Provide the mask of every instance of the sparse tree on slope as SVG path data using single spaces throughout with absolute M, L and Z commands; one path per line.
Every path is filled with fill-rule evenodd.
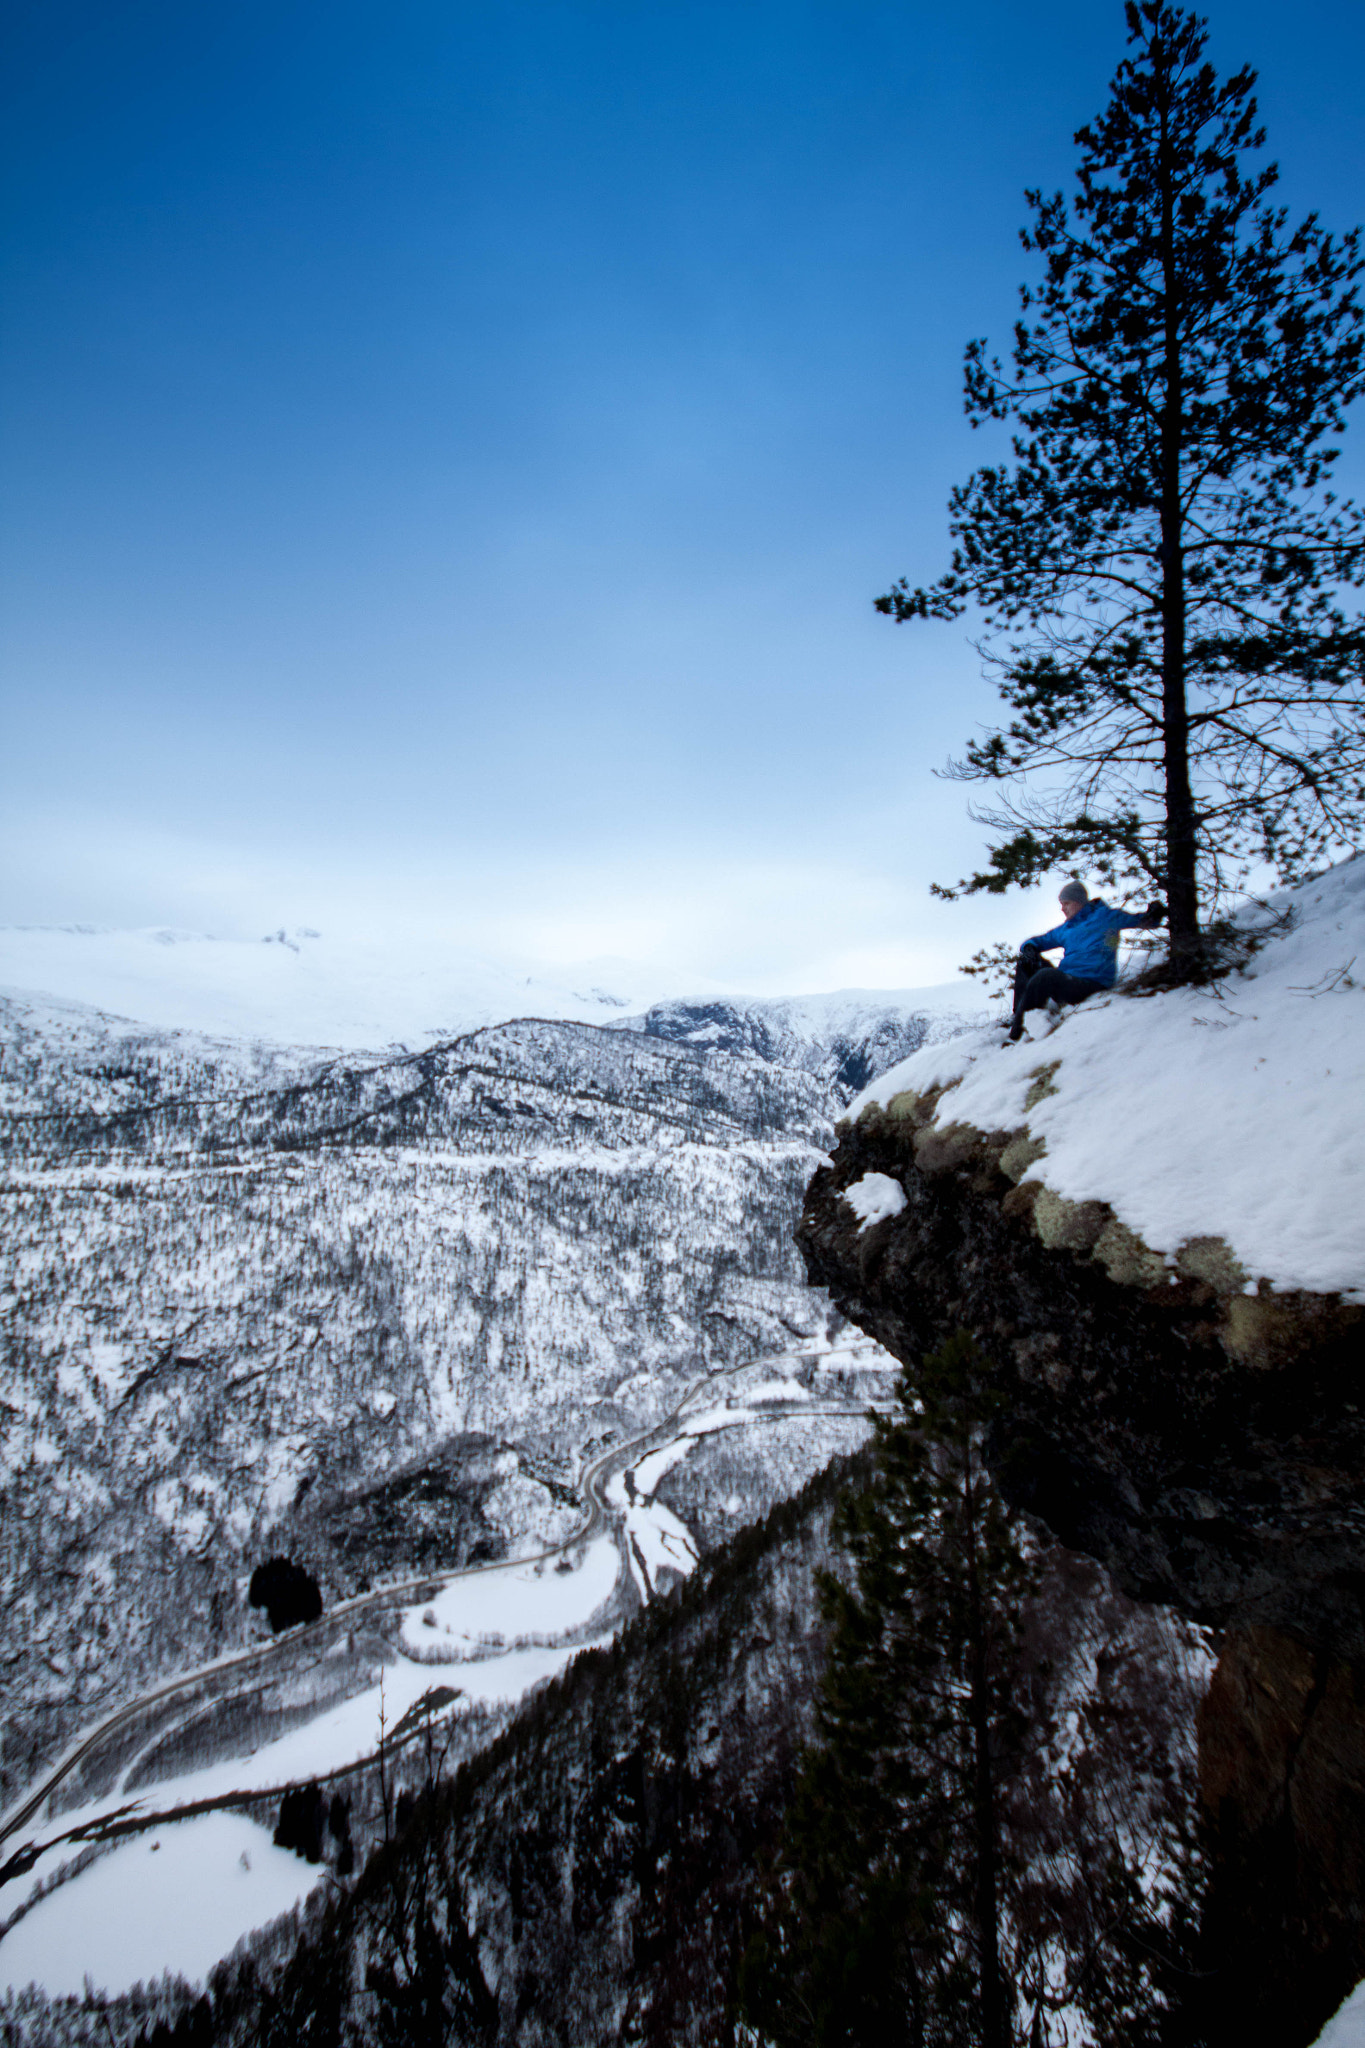
M 1036 1547 L 996 1486 L 984 1457 L 988 1429 L 1003 1420 L 986 1361 L 970 1339 L 957 1336 L 902 1381 L 903 1415 L 878 1425 L 877 1475 L 871 1489 L 843 1505 L 835 1528 L 854 1565 L 853 1586 L 826 1579 L 827 1612 L 834 1625 L 815 1741 L 806 1753 L 739 1981 L 739 2041 L 772 2048 L 1055 2048 L 1086 2026 L 1106 2048 L 1152 2048 L 1175 2039 L 1191 1977 L 1202 1870 L 1193 1813 L 1193 1718 L 1197 1689 L 1181 1676 L 1182 1649 L 1131 1629 L 1122 1601 L 1101 1598 L 1092 1566 Z M 1091 1663 L 1123 1668 L 1125 1682 L 1096 1696 Z
M 986 1471 L 980 1447 L 986 1396 L 971 1340 L 957 1337 L 920 1368 L 923 1417 L 879 1425 L 879 1475 L 872 1489 L 841 1510 L 841 1534 L 857 1570 L 854 1589 L 830 1577 L 824 1590 L 834 1631 L 819 1728 L 791 1806 L 765 1931 L 746 1960 L 740 1999 L 756 2036 L 791 2048 L 829 2048 L 871 2040 L 1005 2048 L 1013 2039 L 1014 1994 L 1001 1960 L 1002 1888 L 999 1777 L 1025 1730 L 1013 1689 L 1020 1602 L 1032 1575 L 1015 1527 Z
M 1022 290 L 1010 375 L 979 340 L 966 352 L 965 405 L 973 424 L 1014 419 L 1013 461 L 980 469 L 952 494 L 953 567 L 928 589 L 901 581 L 876 604 L 898 620 L 956 617 L 971 606 L 986 623 L 985 655 L 1012 715 L 1005 727 L 973 741 L 948 773 L 998 790 L 982 821 L 1002 833 L 985 867 L 941 895 L 1031 884 L 1056 867 L 1087 866 L 1111 884 L 1159 885 L 1169 894 L 1173 959 L 1191 969 L 1200 962 L 1200 909 L 1264 862 L 1284 878 L 1358 844 L 1365 805 L 1365 628 L 1341 598 L 1365 579 L 1365 521 L 1327 487 L 1346 408 L 1365 387 L 1358 230 L 1336 241 L 1310 216 L 1295 228 L 1269 200 L 1277 169 L 1250 161 L 1263 145 L 1249 69 L 1223 82 L 1204 59 L 1205 22 L 1163 0 L 1127 0 L 1131 56 L 1119 67 L 1105 111 L 1079 133 L 1078 189 L 1072 201 L 1033 190 L 1023 247 L 1043 259 L 1043 282 Z

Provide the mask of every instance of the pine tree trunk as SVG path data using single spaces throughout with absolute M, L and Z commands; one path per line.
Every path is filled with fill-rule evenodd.
M 1194 964 L 1200 952 L 1197 885 L 1197 832 L 1189 766 L 1189 735 L 1185 677 L 1185 636 L 1186 612 L 1177 487 L 1171 512 L 1163 505 L 1163 605 L 1162 706 L 1166 820 L 1166 878 L 1172 959 L 1181 964 Z
M 1171 959 L 1179 967 L 1193 967 L 1200 954 L 1197 883 L 1197 831 L 1189 762 L 1189 726 L 1186 687 L 1186 607 L 1181 480 L 1184 391 L 1179 325 L 1180 280 L 1177 272 L 1174 241 L 1174 170 L 1167 128 L 1167 108 L 1163 105 L 1160 155 L 1162 267 L 1165 308 L 1165 386 L 1161 420 L 1162 728 L 1166 823 L 1166 875 Z

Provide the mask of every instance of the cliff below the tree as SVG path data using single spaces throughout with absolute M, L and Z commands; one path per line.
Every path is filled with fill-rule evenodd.
M 812 1180 L 798 1234 L 813 1281 L 908 1364 L 956 1328 L 977 1333 L 1008 1397 L 996 1453 L 1007 1484 L 1067 1542 L 1095 1554 L 1132 1590 L 1215 1626 L 1285 1626 L 1314 1646 L 1365 1658 L 1365 989 L 1351 970 L 1365 954 L 1365 861 L 1353 861 L 1247 917 L 1244 963 L 1210 989 L 1110 994 L 1067 1014 L 1046 1040 L 1003 1049 L 999 1032 L 975 1031 L 902 1061 L 849 1106 L 832 1162 Z
M 811 1278 L 908 1367 L 954 1330 L 977 1335 L 1004 1400 L 989 1452 L 1005 1490 L 1069 1546 L 1098 1558 L 1127 1591 L 1220 1631 L 1224 1657 L 1200 1720 L 1203 1795 L 1223 1853 L 1211 1911 L 1226 1927 L 1224 1950 L 1258 2012 L 1275 2009 L 1278 2040 L 1307 2040 L 1305 2010 L 1322 2019 L 1365 1967 L 1365 1223 L 1365 974 L 1365 861 L 1355 860 L 1246 916 L 1241 964 L 1211 989 L 1112 993 L 1066 1015 L 1044 1040 L 1002 1050 L 1000 1032 L 977 1031 L 903 1061 L 849 1106 L 832 1159 L 811 1181 L 798 1234 Z
M 973 1330 L 988 1353 L 1007 1403 L 995 1449 L 1005 1486 L 1070 1546 L 1095 1554 L 1133 1595 L 1170 1603 L 1213 1627 L 1261 1624 L 1290 1627 L 1310 1642 L 1365 1658 L 1365 1339 L 1360 1306 L 1335 1294 L 1233 1290 L 1227 1244 L 1209 1235 L 1184 1245 L 1170 1271 L 1103 1202 L 1070 1203 L 1016 1164 L 1031 1142 L 1026 1132 L 985 1133 L 946 1119 L 944 1098 L 907 1092 L 844 1129 L 832 1164 L 812 1180 L 799 1233 L 812 1280 L 828 1287 L 836 1305 L 909 1365 L 953 1330 Z M 898 1211 L 866 1226 L 845 1196 L 881 1175 L 904 1195 Z

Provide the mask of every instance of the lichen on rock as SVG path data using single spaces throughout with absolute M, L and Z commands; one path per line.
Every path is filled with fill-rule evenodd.
M 1046 1142 L 1025 1128 L 1015 1133 L 999 1155 L 999 1167 L 1008 1179 L 1017 1183 L 1022 1181 L 1029 1168 L 1046 1155 Z
M 1033 1081 L 1025 1097 L 1024 1108 L 1030 1110 L 1049 1097 L 1058 1093 L 1054 1078 L 1061 1067 L 1061 1059 L 1056 1059 L 1034 1070 Z
M 1033 1226 L 1041 1242 L 1050 1249 L 1062 1248 L 1074 1251 L 1090 1251 L 1112 1220 L 1107 1205 L 1097 1202 L 1071 1202 L 1043 1184 L 1032 1208 Z
M 1163 1258 L 1144 1243 L 1140 1237 L 1117 1218 L 1112 1218 L 1095 1242 L 1094 1255 L 1111 1280 L 1122 1286 L 1138 1288 L 1154 1288 L 1166 1280 L 1166 1267 Z
M 989 1143 L 986 1134 L 969 1124 L 955 1123 L 943 1126 L 930 1122 L 918 1126 L 913 1137 L 913 1153 L 915 1164 L 922 1173 L 935 1174 L 978 1164 Z
M 1219 1293 L 1231 1296 L 1240 1294 L 1247 1284 L 1249 1276 L 1224 1239 L 1216 1236 L 1196 1236 L 1186 1241 L 1178 1250 L 1175 1261 L 1177 1270 L 1184 1276 L 1206 1282 Z
M 1338 1302 L 1297 1292 L 1277 1295 L 1263 1282 L 1256 1295 L 1238 1295 L 1228 1305 L 1222 1337 L 1225 1349 L 1238 1362 L 1263 1370 L 1284 1368 L 1339 1338 L 1361 1338 L 1365 1312 L 1355 1304 Z M 1365 1356 L 1361 1356 L 1360 1377 L 1365 1383 Z

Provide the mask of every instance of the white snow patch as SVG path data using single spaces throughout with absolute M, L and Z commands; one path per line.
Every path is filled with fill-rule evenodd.
M 1066 1199 L 1105 1201 L 1148 1245 L 1170 1258 L 1192 1237 L 1224 1238 L 1254 1282 L 1365 1299 L 1365 858 L 1357 857 L 1243 915 L 1247 924 L 1270 926 L 1266 912 L 1292 914 L 1292 927 L 1269 934 L 1248 967 L 1210 990 L 1184 989 L 1138 1000 L 1117 991 L 1067 1012 L 1040 1059 L 1022 1047 L 1002 1051 L 998 1034 L 981 1030 L 919 1052 L 878 1079 L 847 1110 L 849 1120 L 907 1090 L 950 1089 L 938 1117 L 1000 1134 L 1027 1128 L 1047 1149 L 1029 1172 Z M 1024 1098 L 1047 1065 L 1051 1091 L 1027 1111 Z
M 652 1497 L 666 1473 L 686 1457 L 692 1446 L 692 1439 L 689 1433 L 684 1433 L 668 1444 L 650 1453 L 631 1470 L 630 1477 L 638 1495 L 646 1500 Z
M 610 1598 L 618 1577 L 619 1559 L 612 1538 L 604 1534 L 586 1546 L 572 1570 L 557 1570 L 555 1560 L 544 1557 L 503 1568 L 483 1568 L 452 1580 L 434 1599 L 405 1613 L 401 1640 L 404 1648 L 428 1659 L 447 1648 L 452 1658 L 468 1655 L 471 1646 L 514 1643 L 518 1638 L 561 1636 L 584 1627 Z M 434 1626 L 423 1619 L 428 1611 L 436 1616 Z
M 121 1393 L 127 1376 L 126 1368 L 127 1348 L 124 1344 L 102 1339 L 90 1339 L 86 1347 L 93 1373 L 111 1395 Z
M 859 1218 L 860 1233 L 873 1225 L 902 1212 L 908 1204 L 902 1186 L 890 1176 L 877 1172 L 869 1172 L 843 1192 L 843 1198 Z
M 1365 1982 L 1354 1990 L 1330 2021 L 1317 2039 L 1314 2048 L 1365 2048 Z
M 269 1832 L 238 1814 L 220 1812 L 157 1828 L 122 1844 L 34 1906 L 0 1942 L 0 1983 L 20 1989 L 32 1981 L 51 1996 L 80 1995 L 87 1975 L 98 1989 L 115 1994 L 171 1971 L 195 1983 L 248 1932 L 290 1910 L 324 1875 L 323 1869 L 273 1845 Z
M 810 1391 L 794 1380 L 782 1378 L 761 1383 L 745 1391 L 744 1409 L 780 1402 L 809 1402 L 812 1398 Z
M 697 1563 L 697 1552 L 691 1533 L 671 1511 L 654 1499 L 631 1498 L 625 1474 L 615 1474 L 608 1483 L 604 1493 L 621 1517 L 628 1564 L 641 1598 L 646 1601 L 656 1592 L 661 1572 L 687 1576 Z

